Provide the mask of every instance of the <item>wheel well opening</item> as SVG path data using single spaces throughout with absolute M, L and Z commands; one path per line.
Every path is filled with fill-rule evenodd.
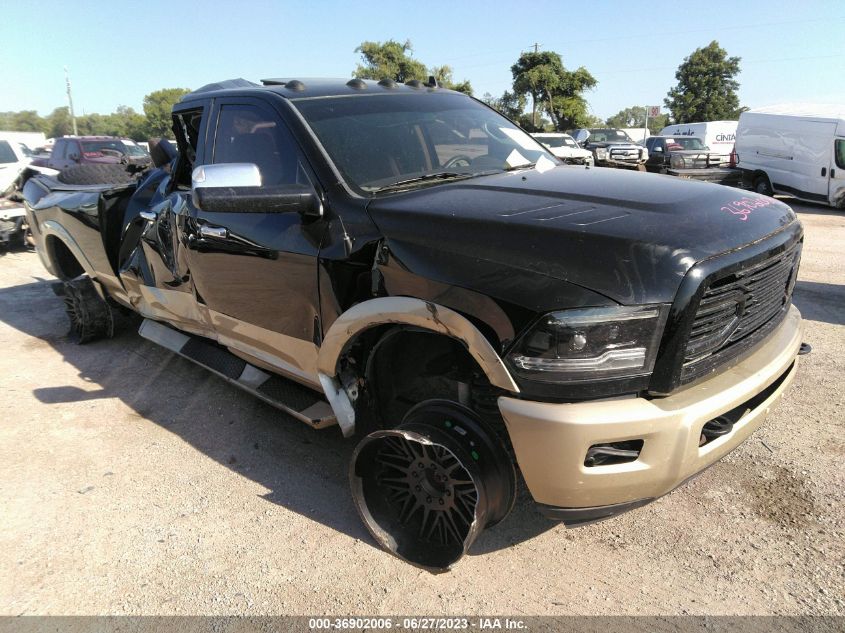
M 504 428 L 496 401 L 501 391 L 491 385 L 484 372 L 462 342 L 439 333 L 411 327 L 386 327 L 367 333 L 368 339 L 358 349 L 365 353 L 356 360 L 364 381 L 367 409 L 367 431 L 377 428 L 391 428 L 400 423 L 410 409 L 422 401 L 433 399 L 443 399 L 461 403 L 471 408 L 489 424 Z
M 67 245 L 61 240 L 53 236 L 48 236 L 46 241 L 48 252 L 60 279 L 65 280 L 73 279 L 84 273 L 84 269 Z

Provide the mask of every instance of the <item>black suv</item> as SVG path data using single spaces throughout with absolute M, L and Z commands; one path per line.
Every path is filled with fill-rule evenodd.
M 757 428 L 795 376 L 802 320 L 790 300 L 801 250 L 802 228 L 791 208 L 778 201 L 721 187 L 644 174 L 563 165 L 541 145 L 501 115 L 472 97 L 418 82 L 269 79 L 261 85 L 238 79 L 207 86 L 185 96 L 172 112 L 179 151 L 162 142 L 153 147 L 156 167 L 139 178 L 91 186 L 72 183 L 88 166 L 76 167 L 56 179 L 34 176 L 25 185 L 27 212 L 44 265 L 61 280 L 74 334 L 80 342 L 112 334 L 114 310 L 133 310 L 144 317 L 140 335 L 184 356 L 316 429 L 337 424 L 345 436 L 358 436 L 349 471 L 354 502 L 375 539 L 394 554 L 426 568 L 443 569 L 457 561 L 483 529 L 503 520 L 514 505 L 517 468 L 543 513 L 576 526 L 643 505 L 673 489 L 735 448 Z

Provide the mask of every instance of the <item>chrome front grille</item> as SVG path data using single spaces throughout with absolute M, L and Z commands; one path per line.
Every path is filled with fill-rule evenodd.
M 713 363 L 705 360 L 714 357 L 732 357 L 757 341 L 761 332 L 774 326 L 785 313 L 791 299 L 800 252 L 800 244 L 753 265 L 712 281 L 702 294 L 686 345 L 682 375 L 682 381 L 686 382 L 702 374 L 704 369 L 713 368 Z
M 638 160 L 640 156 L 640 151 L 636 149 L 617 149 L 611 148 L 610 153 L 610 157 L 615 160 Z

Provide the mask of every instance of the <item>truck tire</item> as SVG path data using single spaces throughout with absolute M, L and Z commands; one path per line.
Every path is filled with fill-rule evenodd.
M 108 303 L 99 296 L 90 278 L 84 275 L 63 283 L 63 293 L 66 310 L 71 326 L 69 337 L 78 344 L 83 344 L 99 339 L 112 337 L 114 330 L 114 318 L 112 310 Z
M 462 557 L 483 530 L 496 524 L 509 514 L 515 502 L 516 475 L 513 461 L 499 437 L 486 427 L 473 411 L 457 403 L 444 400 L 427 400 L 411 409 L 397 428 L 376 431 L 363 438 L 354 451 L 350 466 L 350 480 L 354 503 L 365 525 L 381 547 L 405 561 L 435 572 L 446 571 Z
M 768 178 L 764 173 L 755 177 L 753 184 L 754 191 L 759 194 L 773 197 L 774 193 Z
M 118 164 L 84 164 L 70 167 L 60 172 L 57 179 L 64 184 L 86 185 L 117 184 L 133 183 L 137 177 L 133 174 L 128 172 L 126 165 Z

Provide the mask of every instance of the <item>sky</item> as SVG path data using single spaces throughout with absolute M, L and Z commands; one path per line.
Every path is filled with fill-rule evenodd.
M 42 116 L 67 103 L 64 67 L 69 71 L 76 114 L 111 112 L 123 104 L 142 112 L 143 95 L 162 88 L 192 88 L 223 79 L 242 77 L 254 81 L 268 77 L 350 77 L 360 58 L 355 51 L 362 41 L 411 40 L 415 58 L 430 66 L 451 65 L 456 80 L 470 79 L 477 98 L 488 92 L 496 96 L 511 88 L 510 66 L 533 45 L 560 53 L 567 68 L 586 67 L 599 82 L 586 96 L 593 114 L 605 119 L 632 105 L 659 105 L 675 82 L 674 74 L 684 57 L 715 39 L 732 56 L 741 56 L 740 103 L 751 108 L 781 103 L 807 102 L 845 104 L 845 3 L 840 0 L 743 0 L 664 3 L 633 0 L 552 1 L 440 0 L 401 2 L 210 0 L 203 2 L 152 0 L 133 3 L 110 0 L 40 1 L 0 0 L 0 111 L 37 110 Z

